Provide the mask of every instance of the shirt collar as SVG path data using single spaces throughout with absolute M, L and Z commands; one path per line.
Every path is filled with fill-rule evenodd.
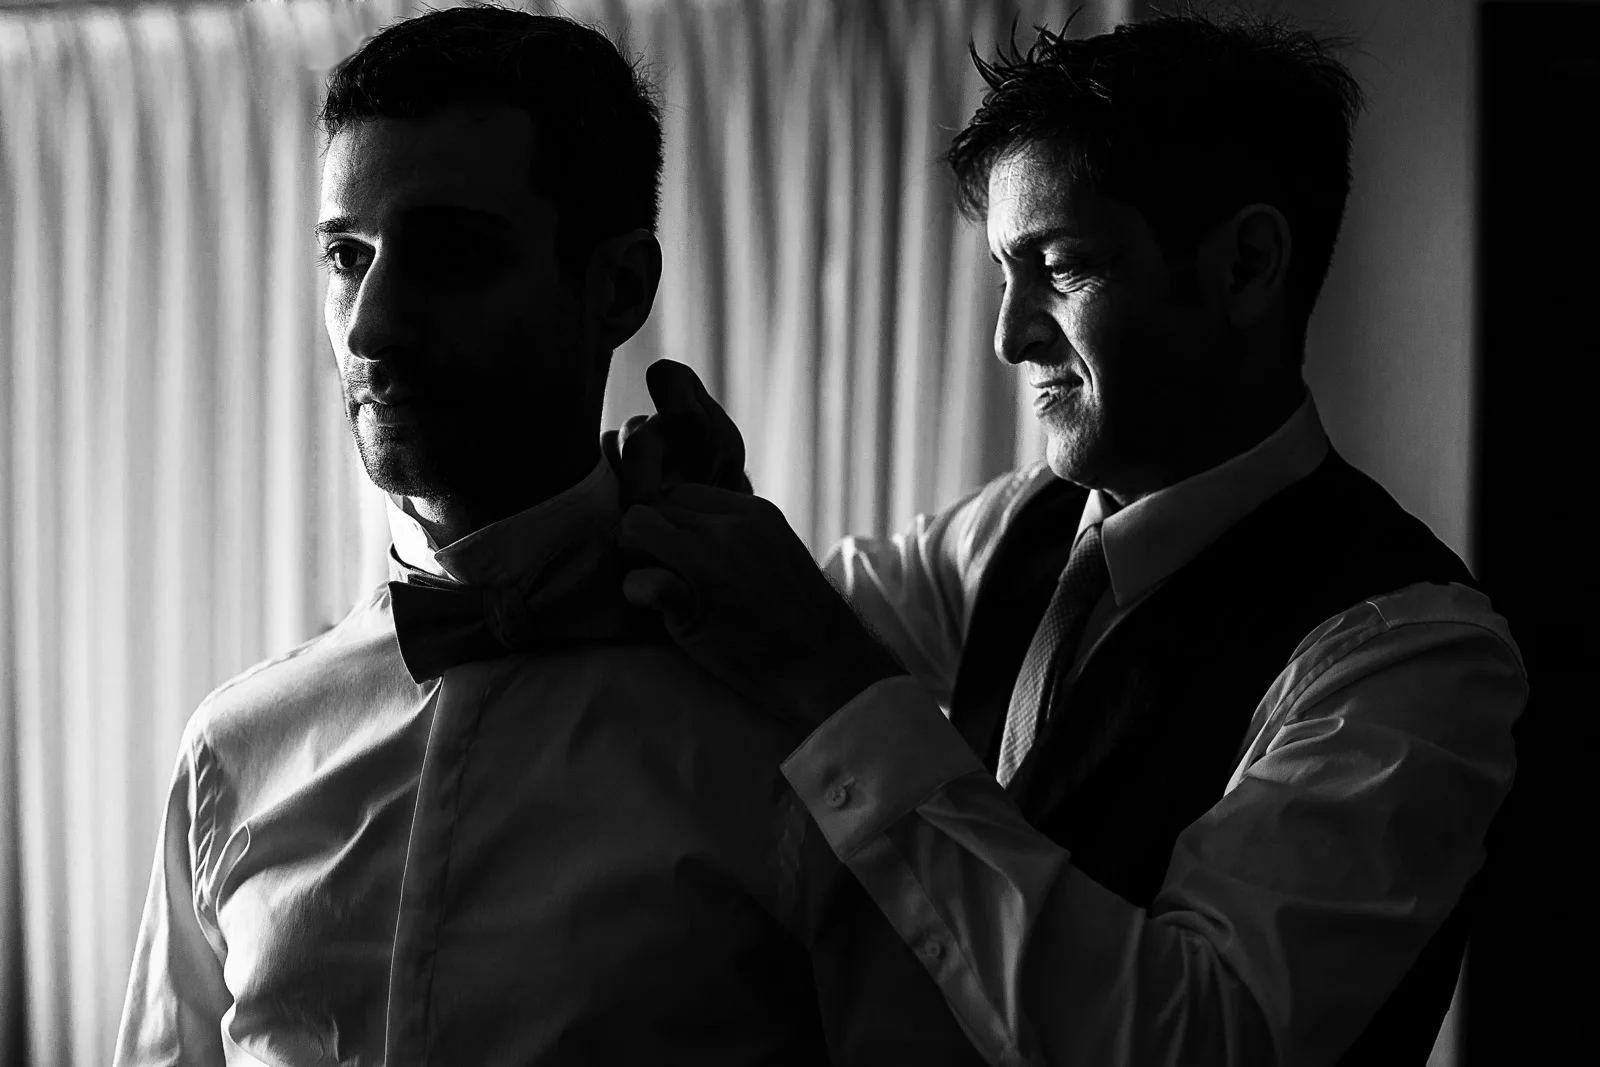
M 388 517 L 394 553 L 404 563 L 438 577 L 473 585 L 515 584 L 521 576 L 539 571 L 546 562 L 580 539 L 614 531 L 620 517 L 620 486 L 609 463 L 602 458 L 593 471 L 580 482 L 542 503 L 480 529 L 444 547 L 437 547 L 423 525 L 411 513 L 406 497 L 389 494 Z
M 1102 542 L 1116 606 L 1124 609 L 1182 567 L 1262 503 L 1315 470 L 1329 452 L 1328 440 L 1310 393 L 1284 424 L 1255 447 L 1213 468 L 1158 491 L 1120 510 L 1114 500 L 1098 489 L 1090 492 L 1077 532 L 1102 522 Z

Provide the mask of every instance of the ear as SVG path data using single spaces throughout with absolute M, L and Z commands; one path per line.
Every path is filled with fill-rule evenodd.
M 593 326 L 599 349 L 609 352 L 619 347 L 639 330 L 650 313 L 660 280 L 663 255 L 655 235 L 648 230 L 637 229 L 603 240 L 592 252 L 587 263 L 584 294 L 586 320 Z
M 1229 324 L 1237 328 L 1249 327 L 1282 310 L 1286 295 L 1287 271 L 1292 252 L 1292 236 L 1286 219 L 1279 209 L 1267 204 L 1252 204 L 1242 209 L 1213 233 L 1208 251 L 1215 259 L 1223 286 L 1223 300 Z

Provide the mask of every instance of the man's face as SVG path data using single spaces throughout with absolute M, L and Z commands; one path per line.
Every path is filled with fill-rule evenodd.
M 389 493 L 448 500 L 495 492 L 497 486 L 556 450 L 595 440 L 606 369 L 584 327 L 578 293 L 557 271 L 555 209 L 529 184 L 538 143 L 531 115 L 508 106 L 461 104 L 413 120 L 357 120 L 331 139 L 323 168 L 319 239 L 329 274 L 324 319 L 341 374 L 347 413 L 367 473 Z
M 1219 337 L 1221 308 L 1208 308 L 1182 269 L 1169 265 L 1142 213 L 1127 204 L 1072 186 L 1047 146 L 1025 145 L 1002 158 L 990 171 L 987 242 L 1004 275 L 1004 293 L 994 339 L 996 355 L 1009 364 L 1020 364 L 1035 392 L 1034 409 L 1047 434 L 1047 461 L 1058 477 L 1123 496 L 1149 491 L 1209 402 L 1207 366 L 1218 371 L 1213 357 Z

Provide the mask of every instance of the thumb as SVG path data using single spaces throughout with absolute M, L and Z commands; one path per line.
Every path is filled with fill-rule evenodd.
M 646 369 L 646 386 L 658 412 L 663 415 L 691 419 L 704 425 L 707 421 L 701 397 L 710 397 L 695 372 L 686 365 L 670 359 L 658 359 Z
M 622 471 L 621 448 L 621 440 L 618 431 L 606 431 L 602 433 L 600 442 L 602 455 L 614 472 L 620 476 Z
M 635 416 L 627 421 L 620 435 L 619 472 L 623 499 L 625 504 L 651 504 L 657 502 L 663 490 L 662 478 L 667 448 L 663 428 L 658 421 L 645 416 Z
M 686 633 L 692 624 L 698 609 L 698 601 L 691 587 L 672 571 L 659 567 L 647 567 L 629 571 L 624 577 L 622 589 L 625 599 L 637 606 L 654 610 L 661 614 L 669 632 L 675 636 Z
M 651 416 L 643 414 L 636 414 L 626 419 L 618 431 L 610 431 L 602 435 L 603 442 L 606 438 L 613 438 L 615 446 L 619 453 L 625 451 L 630 437 L 649 423 Z

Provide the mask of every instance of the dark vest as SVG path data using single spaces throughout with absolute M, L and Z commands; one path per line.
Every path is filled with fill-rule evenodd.
M 1106 634 L 1069 690 L 1062 692 L 1009 789 L 1029 821 L 1072 854 L 1073 865 L 1125 899 L 1147 909 L 1159 891 L 1177 836 L 1219 800 L 1242 752 L 1254 710 L 1301 641 L 1319 624 L 1367 599 L 1419 582 L 1475 584 L 1462 562 L 1374 482 L 1332 453 L 1313 473 L 1263 504 L 1167 580 Z M 1010 691 L 1069 552 L 1088 492 L 1058 480 L 1027 503 L 1005 533 L 979 587 L 952 699 L 951 720 L 991 771 L 995 770 Z M 1470 891 L 1341 1063 L 1425 1063 L 1452 995 L 1464 948 L 1470 911 Z

